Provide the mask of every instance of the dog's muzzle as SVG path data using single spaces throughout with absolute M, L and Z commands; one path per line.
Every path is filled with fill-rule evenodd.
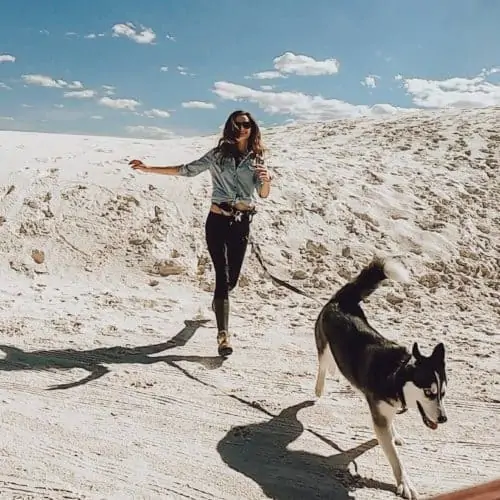
M 420 403 L 417 400 L 417 406 L 420 413 L 423 421 L 425 425 L 429 428 L 433 430 L 436 430 L 438 426 L 438 422 L 435 422 L 428 418 L 423 409 Z M 438 421 L 443 418 L 444 418 L 446 422 L 446 416 L 442 415 L 438 416 Z

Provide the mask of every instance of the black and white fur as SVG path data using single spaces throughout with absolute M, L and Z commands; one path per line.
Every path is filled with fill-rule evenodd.
M 377 439 L 392 468 L 396 482 L 398 495 L 412 500 L 418 497 L 405 471 L 395 446 L 403 443 L 394 429 L 393 419 L 396 414 L 413 407 L 418 410 L 425 425 L 434 430 L 438 425 L 447 421 L 443 400 L 446 391 L 445 352 L 443 343 L 437 344 L 429 357 L 422 355 L 415 341 L 411 354 L 405 347 L 383 337 L 369 323 L 359 303 L 376 290 L 380 283 L 387 278 L 405 282 L 409 279 L 406 270 L 399 262 L 375 258 L 355 279 L 342 287 L 322 308 L 315 323 L 315 335 L 319 364 L 315 392 L 318 397 L 322 396 L 327 371 L 334 375 L 336 366 L 352 386 L 362 392 L 368 402 Z

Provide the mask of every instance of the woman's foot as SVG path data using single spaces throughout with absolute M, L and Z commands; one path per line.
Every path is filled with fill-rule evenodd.
M 228 356 L 233 353 L 233 349 L 230 343 L 229 338 L 229 334 L 225 331 L 221 331 L 217 333 L 218 352 L 220 356 Z

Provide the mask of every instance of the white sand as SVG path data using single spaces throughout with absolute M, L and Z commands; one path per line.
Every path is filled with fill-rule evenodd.
M 248 254 L 240 287 L 233 293 L 231 322 L 236 352 L 223 363 L 216 357 L 215 326 L 210 308 L 213 273 L 204 241 L 204 222 L 209 204 L 210 180 L 208 173 L 189 180 L 134 173 L 126 164 L 133 157 L 155 164 L 172 164 L 196 158 L 215 144 L 216 137 L 162 141 L 0 132 L 1 329 L 0 392 L 2 431 L 0 446 L 0 498 L 171 499 L 393 499 L 394 482 L 388 463 L 374 440 L 366 404 L 343 380 L 327 379 L 326 396 L 313 405 L 316 368 L 313 325 L 321 304 L 274 285 L 262 271 L 254 255 Z M 385 284 L 364 306 L 372 323 L 386 335 L 410 347 L 416 338 L 425 354 L 440 340 L 446 342 L 448 365 L 447 423 L 432 433 L 414 411 L 398 417 L 398 428 L 407 443 L 400 451 L 413 483 L 423 497 L 491 479 L 499 475 L 499 218 L 500 108 L 492 109 L 410 114 L 398 117 L 282 127 L 263 132 L 275 178 L 272 197 L 262 202 L 252 230 L 273 273 L 324 300 L 376 253 L 399 256 L 411 272 L 410 284 Z M 33 250 L 44 251 L 43 263 L 34 263 Z M 157 270 L 169 267 L 180 274 L 161 276 Z M 209 317 L 206 325 L 188 322 Z

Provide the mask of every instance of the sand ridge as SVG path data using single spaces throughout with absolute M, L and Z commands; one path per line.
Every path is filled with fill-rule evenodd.
M 155 164 L 174 164 L 196 158 L 216 143 L 216 136 L 158 141 L 0 131 L 0 209 L 1 295 L 0 396 L 3 428 L 0 482 L 0 498 L 192 498 L 197 499 L 324 498 L 393 499 L 392 473 L 373 436 L 366 404 L 342 379 L 327 379 L 326 396 L 314 403 L 315 352 L 312 331 L 320 304 L 273 284 L 252 253 L 247 256 L 240 284 L 233 294 L 231 325 L 236 353 L 224 362 L 216 356 L 215 327 L 210 308 L 213 272 L 204 240 L 204 222 L 209 204 L 210 180 L 207 173 L 191 179 L 138 174 L 126 167 L 133 157 Z M 446 343 L 448 362 L 448 423 L 432 434 L 413 413 L 398 418 L 398 428 L 407 443 L 400 451 L 414 485 L 423 497 L 495 478 L 498 473 L 500 391 L 498 386 L 500 203 L 500 115 L 498 107 L 478 110 L 410 113 L 400 116 L 293 125 L 263 131 L 274 176 L 272 197 L 262 201 L 251 231 L 271 272 L 323 300 L 354 274 L 375 254 L 398 256 L 411 272 L 410 284 L 386 283 L 364 306 L 374 326 L 409 347 L 416 339 L 426 354 L 439 339 Z

